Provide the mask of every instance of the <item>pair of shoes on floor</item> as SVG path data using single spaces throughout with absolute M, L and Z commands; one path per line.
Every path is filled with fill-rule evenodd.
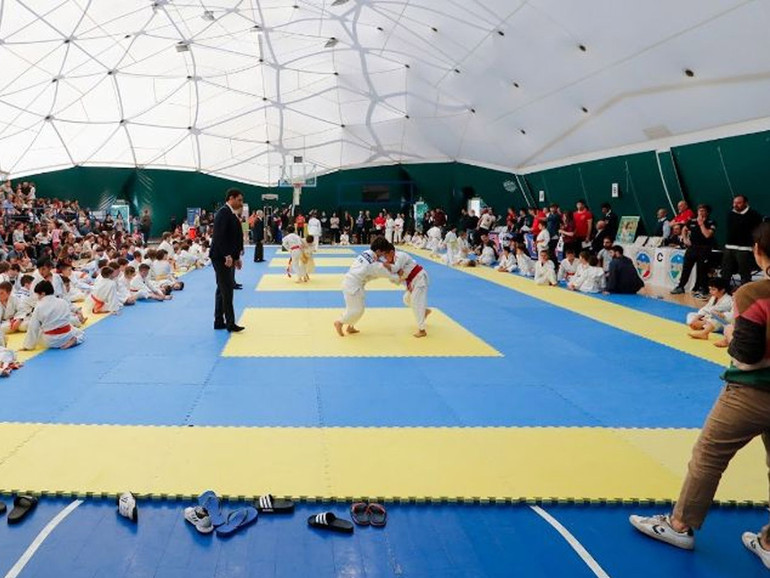
M 706 293 L 704 293 L 700 291 L 695 291 L 691 294 L 695 299 L 702 300 L 707 300 L 711 297 Z
M 349 521 L 338 517 L 332 512 L 328 511 L 314 515 L 311 515 L 308 519 L 308 524 L 310 527 L 322 530 L 348 534 L 352 534 L 354 530 L 354 525 Z
M 119 515 L 124 517 L 135 523 L 138 521 L 138 510 L 135 497 L 131 492 L 124 492 L 118 496 L 116 501 Z
M 221 509 L 220 499 L 215 492 L 208 490 L 200 495 L 198 499 L 198 505 L 185 508 L 184 513 L 185 520 L 192 524 L 199 533 L 208 534 L 216 531 L 217 535 L 223 537 L 232 535 L 241 529 L 257 521 L 258 513 L 256 509 L 251 506 L 234 510 L 225 516 Z
M 644 534 L 653 538 L 683 549 L 692 550 L 695 542 L 693 531 L 690 529 L 684 532 L 677 532 L 671 525 L 669 515 L 658 515 L 647 517 L 633 515 L 629 517 L 630 523 L 638 530 Z M 770 550 L 766 550 L 760 543 L 760 534 L 752 532 L 743 532 L 741 541 L 748 550 L 758 556 L 760 560 L 766 568 L 770 570 Z
M 243 285 L 239 283 L 237 283 L 234 285 L 234 289 L 236 290 L 240 290 L 243 289 Z
M 36 508 L 39 499 L 31 495 L 18 495 L 14 498 L 13 505 L 13 509 L 8 513 L 7 522 L 10 525 L 14 525 L 19 523 Z M 7 508 L 6 504 L 0 501 L 0 515 L 6 512 Z
M 684 289 L 678 286 L 673 289 L 670 292 L 671 295 L 676 295 L 683 294 L 685 293 Z
M 384 527 L 387 522 L 387 512 L 383 505 L 376 503 L 356 502 L 351 507 L 351 516 L 353 520 L 357 525 L 364 526 L 370 525 L 374 527 Z

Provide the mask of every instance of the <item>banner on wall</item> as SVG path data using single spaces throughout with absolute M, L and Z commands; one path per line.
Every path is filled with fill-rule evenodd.
M 534 259 L 538 259 L 537 249 L 534 235 L 531 233 L 525 233 L 524 237 L 524 241 L 528 252 L 530 256 Z
M 423 201 L 419 201 L 414 204 L 413 209 L 415 225 L 416 230 L 422 232 L 422 222 L 425 215 L 429 209 L 428 204 Z
M 199 218 L 201 213 L 201 208 L 197 207 L 193 208 L 187 207 L 187 221 L 188 225 L 192 227 L 195 226 L 196 218 Z
M 618 229 L 616 236 L 616 243 L 623 244 L 633 244 L 637 231 L 640 218 L 639 216 L 621 216 Z
M 634 263 L 638 273 L 642 280 L 647 281 L 652 277 L 653 269 L 653 261 L 651 253 L 648 249 L 639 249 L 639 250 L 634 258 Z
M 109 213 L 116 221 L 119 214 L 124 224 L 124 230 L 131 233 L 130 212 L 129 205 L 125 203 L 117 203 L 110 206 Z

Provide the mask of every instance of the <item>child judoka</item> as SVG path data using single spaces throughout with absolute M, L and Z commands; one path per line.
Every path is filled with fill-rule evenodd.
M 390 270 L 380 260 L 386 253 L 394 249 L 393 245 L 389 243 L 384 237 L 376 237 L 369 249 L 358 255 L 344 277 L 342 286 L 346 309 L 342 316 L 333 324 L 339 336 L 344 336 L 343 326 L 347 325 L 347 333 L 354 334 L 360 332 L 354 326 L 362 318 L 365 308 L 365 286 L 368 281 L 378 277 L 386 277 L 390 276 Z
M 446 248 L 445 263 L 450 266 L 454 265 L 459 258 L 459 247 L 458 238 L 456 232 L 456 227 L 452 226 L 445 235 L 444 240 Z
M 557 286 L 557 281 L 555 267 L 553 262 L 550 258 L 548 249 L 539 250 L 539 259 L 535 265 L 534 281 L 538 285 L 542 285 Z
M 391 264 L 390 271 L 392 280 L 405 283 L 407 289 L 403 298 L 404 304 L 412 309 L 417 322 L 418 330 L 414 337 L 421 338 L 427 336 L 426 325 L 426 317 L 431 313 L 431 309 L 427 307 L 427 294 L 429 282 L 427 273 L 409 254 L 391 249 L 386 255 L 386 262 Z
M 30 318 L 22 350 L 33 350 L 41 343 L 48 348 L 66 349 L 81 344 L 84 339 L 83 331 L 72 325 L 71 318 L 70 304 L 65 300 L 54 296 L 54 288 L 50 281 L 40 281 L 33 290 L 39 299 Z
M 304 276 L 303 281 L 307 283 L 310 279 L 309 274 L 315 272 L 315 266 L 314 253 L 317 249 L 318 246 L 316 242 L 316 238 L 312 235 L 307 235 L 302 246 L 302 254 L 301 258 L 304 269 Z
M 710 333 L 723 331 L 725 325 L 733 322 L 733 301 L 728 292 L 729 285 L 727 280 L 719 277 L 710 278 L 708 283 L 710 299 L 701 309 L 696 312 L 688 313 L 686 318 L 688 326 L 692 331 L 687 334 L 692 338 L 707 340 Z
M 294 226 L 287 226 L 287 234 L 283 237 L 282 246 L 290 254 L 289 261 L 287 268 L 287 275 L 291 278 L 293 273 L 295 277 L 295 283 L 303 282 L 306 274 L 304 264 L 302 259 L 303 247 L 303 241 L 301 237 L 294 232 Z

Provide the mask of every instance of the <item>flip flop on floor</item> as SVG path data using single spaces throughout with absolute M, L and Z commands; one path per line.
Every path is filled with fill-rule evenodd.
M 351 517 L 354 523 L 361 526 L 366 526 L 370 524 L 370 515 L 368 509 L 369 504 L 362 502 L 358 502 L 353 504 L 352 504 L 350 512 L 351 512 Z
M 274 514 L 289 513 L 293 512 L 295 506 L 293 501 L 285 499 L 275 498 L 270 494 L 266 494 L 259 497 L 257 501 L 255 501 L 254 505 L 261 514 Z
M 4 502 L 0 502 L 0 516 L 6 512 L 7 508 L 6 504 Z
M 337 518 L 332 512 L 326 512 L 308 517 L 308 525 L 314 528 L 322 529 L 342 533 L 353 533 L 354 527 L 352 523 L 346 520 Z
M 199 505 L 207 511 L 211 520 L 212 526 L 217 527 L 225 523 L 225 518 L 221 510 L 220 499 L 213 490 L 207 490 L 199 496 L 198 501 Z
M 370 503 L 367 509 L 367 514 L 369 515 L 370 523 L 373 527 L 385 527 L 387 520 L 387 513 L 385 509 L 381 504 L 375 503 Z
M 14 507 L 8 515 L 7 520 L 7 524 L 16 524 L 20 522 L 31 512 L 35 509 L 38 503 L 38 499 L 36 497 L 29 495 L 20 495 L 14 498 Z
M 236 532 L 240 529 L 253 523 L 257 520 L 258 514 L 257 510 L 254 508 L 249 506 L 249 507 L 238 509 L 228 514 L 226 521 L 224 524 L 217 527 L 216 532 L 218 536 L 228 536 Z

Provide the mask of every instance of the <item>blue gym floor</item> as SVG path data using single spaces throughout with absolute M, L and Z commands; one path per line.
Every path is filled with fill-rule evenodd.
M 209 268 L 185 276 L 186 288 L 169 303 L 142 303 L 87 330 L 85 346 L 66 352 L 46 351 L 0 385 L 0 422 L 137 425 L 358 427 L 445 426 L 511 426 L 700 427 L 721 386 L 719 366 L 429 261 L 430 302 L 504 355 L 498 358 L 311 359 L 223 358 L 220 354 L 229 336 L 213 329 L 213 273 Z M 564 540 L 527 505 L 390 505 L 387 529 L 359 528 L 352 537 L 319 534 L 306 528 L 307 515 L 328 509 L 346 516 L 346 505 L 302 504 L 292 517 L 261 517 L 256 525 L 229 539 L 198 535 L 182 518 L 183 502 L 140 500 L 140 519 L 137 527 L 116 515 L 113 502 L 87 498 L 45 541 L 20 576 L 594 576 Z M 766 575 L 762 567 L 741 545 L 740 533 L 767 524 L 767 512 L 759 509 L 715 509 L 699 535 L 695 553 L 682 552 L 641 537 L 627 524 L 628 513 L 658 513 L 661 507 L 547 505 L 543 507 L 572 533 L 610 576 L 673 575 L 713 577 Z M 253 264 L 249 248 L 244 270 L 237 275 L 244 288 L 236 293 L 236 307 L 342 307 L 340 292 L 258 292 L 254 290 L 267 264 Z M 44 499 L 36 511 L 17 528 L 0 523 L 0 571 L 7 572 L 42 528 L 72 500 Z M 668 319 L 683 321 L 687 308 L 642 296 L 597 297 Z M 367 306 L 402 306 L 400 292 L 369 292 Z M 258 326 L 247 329 L 259 340 Z M 232 459 L 260 459 L 255 456 L 236 456 Z M 206 456 L 196 456 L 204 469 Z M 266 249 L 267 261 L 276 249 Z

